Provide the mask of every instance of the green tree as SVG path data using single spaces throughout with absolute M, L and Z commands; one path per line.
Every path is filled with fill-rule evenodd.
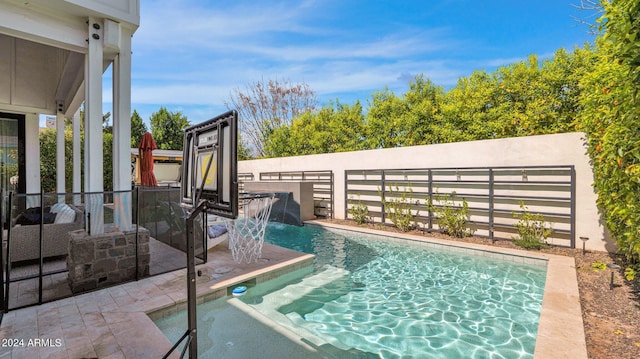
M 401 98 L 397 97 L 393 92 L 387 89 L 373 93 L 369 105 L 369 110 L 366 116 L 367 130 L 367 140 L 369 148 L 374 149 L 400 147 L 403 141 L 402 136 L 403 133 L 400 127 L 400 119 L 407 111 L 406 107 Z
M 597 59 L 593 46 L 586 44 L 582 48 L 577 47 L 571 52 L 561 49 L 556 52 L 553 58 L 544 62 L 542 68 L 542 79 L 547 85 L 548 92 L 547 109 L 554 114 L 547 132 L 551 133 L 575 131 L 582 109 L 580 102 L 580 98 L 582 91 L 580 84 L 581 79 L 587 74 L 591 72 L 596 63 Z
M 409 90 L 403 95 L 403 101 L 405 104 L 406 110 L 397 121 L 400 128 L 402 140 L 399 145 L 406 146 L 440 143 L 459 141 L 464 132 L 464 128 L 458 128 L 460 124 L 456 121 L 447 121 L 442 115 L 442 110 L 441 108 L 445 92 L 442 87 L 436 85 L 430 80 L 421 75 L 417 75 L 409 85 Z
M 446 129 L 455 131 L 450 138 L 458 141 L 510 137 L 574 131 L 581 107 L 579 101 L 581 90 L 579 84 L 581 77 L 592 69 L 595 57 L 593 50 L 588 44 L 582 48 L 576 48 L 572 53 L 560 48 L 552 58 L 539 62 L 537 56 L 532 55 L 527 60 L 504 66 L 492 73 L 477 70 L 468 77 L 461 78 L 456 86 L 446 93 L 441 105 L 443 116 L 440 133 L 446 133 Z M 446 136 L 442 141 L 448 141 Z
M 242 138 L 239 134 L 238 142 L 237 155 L 238 160 L 249 160 L 253 158 L 249 149 L 242 140 Z
M 318 112 L 306 112 L 295 118 L 290 126 L 283 126 L 273 131 L 265 145 L 264 150 L 267 157 L 277 157 L 351 151 L 365 149 L 366 145 L 364 138 L 364 118 L 362 114 L 362 108 L 359 102 L 351 106 L 334 101 L 324 106 Z
M 469 139 L 489 139 L 497 136 L 488 124 L 496 121 L 496 114 L 494 110 L 498 101 L 497 94 L 499 87 L 496 77 L 483 70 L 482 71 L 476 70 L 468 77 L 463 77 L 459 79 L 456 86 L 446 93 L 442 102 L 441 108 L 443 117 L 445 122 L 450 122 L 457 123 L 456 127 L 464 129 Z
M 387 89 L 373 94 L 369 106 L 369 111 L 366 116 L 367 130 L 367 139 L 370 148 L 387 148 L 456 141 L 462 131 L 455 128 L 456 124 L 443 122 L 441 107 L 445 92 L 442 87 L 437 86 L 431 81 L 422 75 L 418 75 L 409 83 L 409 89 L 402 97 L 398 97 L 392 92 Z
M 105 131 L 103 133 L 103 185 L 104 191 L 113 191 L 113 133 Z
M 547 106 L 549 101 L 549 86 L 542 79 L 542 73 L 538 59 L 536 55 L 531 55 L 527 60 L 499 68 L 496 75 L 499 83 L 498 100 L 494 109 L 497 113 L 489 124 L 493 132 L 497 133 L 499 137 L 510 137 L 525 136 L 544 133 L 552 133 L 553 112 L 549 111 Z
M 151 132 L 159 149 L 172 150 L 181 150 L 183 146 L 184 135 L 183 130 L 191 124 L 181 112 L 169 112 L 165 107 L 161 107 L 158 111 L 153 113 L 150 118 Z
M 113 191 L 113 128 L 110 124 L 110 115 L 112 115 L 108 112 L 103 115 L 103 187 L 104 191 Z
M 640 39 L 640 4 L 634 0 L 621 0 L 613 2 L 603 2 L 604 14 L 599 20 L 601 33 L 596 42 L 596 49 L 598 57 L 596 66 L 582 78 L 580 84 L 583 89 L 581 99 L 582 112 L 579 129 L 587 133 L 588 152 L 592 160 L 594 175 L 594 186 L 598 194 L 598 204 L 610 232 L 617 242 L 619 251 L 632 261 L 640 262 L 640 212 L 640 132 L 638 124 L 640 120 L 640 101 L 637 95 L 640 88 L 640 47 L 637 39 Z
M 41 186 L 44 192 L 56 192 L 57 183 L 56 182 L 57 175 L 56 160 L 56 148 L 57 146 L 56 133 L 55 129 L 48 128 L 41 131 L 39 136 L 40 146 L 40 164 Z
M 146 125 L 143 121 L 140 115 L 134 110 L 131 116 L 131 148 L 137 148 L 141 140 L 143 134 L 149 130 Z

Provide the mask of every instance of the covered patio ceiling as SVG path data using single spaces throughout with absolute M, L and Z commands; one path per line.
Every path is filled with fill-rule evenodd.
M 85 97 L 81 88 L 84 80 L 84 54 L 47 45 L 3 34 L 0 34 L 0 106 L 10 111 L 55 114 L 60 111 L 69 117 L 75 112 Z
M 39 128 L 38 118 L 40 114 L 56 115 L 56 177 L 58 194 L 66 191 L 64 119 L 73 118 L 73 191 L 99 193 L 104 191 L 104 161 L 102 120 L 103 102 L 103 75 L 108 66 L 113 67 L 112 88 L 113 139 L 112 150 L 113 190 L 126 191 L 131 188 L 130 159 L 131 38 L 140 24 L 139 0 L 0 0 L 0 113 L 17 115 L 23 129 L 24 157 L 24 181 L 26 193 L 37 193 L 41 190 Z M 103 197 L 96 196 L 85 199 L 87 212 L 93 214 L 88 224 L 91 233 L 98 234 L 104 232 Z M 113 215 L 122 230 L 131 225 L 131 213 L 123 209 Z M 82 103 L 84 111 L 83 123 L 84 151 L 80 152 L 80 117 L 78 111 Z M 122 205 L 117 208 L 129 208 L 130 198 L 123 194 L 113 199 Z M 80 166 L 83 161 L 84 171 L 81 179 Z
M 88 52 L 88 19 L 92 17 L 105 19 L 100 23 L 93 26 L 101 26 L 103 49 L 103 72 L 117 55 L 120 49 L 119 37 L 120 25 L 135 30 L 139 24 L 139 1 L 124 0 L 4 0 L 0 4 L 0 110 L 21 113 L 62 114 L 66 117 L 71 117 L 78 109 L 85 98 L 85 56 Z

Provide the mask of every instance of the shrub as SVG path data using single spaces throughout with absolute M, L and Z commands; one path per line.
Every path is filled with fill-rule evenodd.
M 595 272 L 598 272 L 607 269 L 607 264 L 599 260 L 597 261 L 592 263 L 591 266 Z
M 390 192 L 390 200 L 388 200 L 380 193 L 387 217 L 391 220 L 395 227 L 404 232 L 408 231 L 414 227 L 412 223 L 414 216 L 411 209 L 413 199 L 412 196 L 413 191 L 410 186 L 408 191 L 406 188 L 401 192 L 399 188 L 396 184 L 394 192 L 393 188 Z
M 358 201 L 350 207 L 348 211 L 352 215 L 353 219 L 356 223 L 361 224 L 367 223 L 371 221 L 367 205 L 358 198 Z
M 636 268 L 632 267 L 634 266 L 630 266 L 626 268 L 624 274 L 625 278 L 629 281 L 633 281 L 636 278 L 637 272 Z
M 528 209 L 521 200 L 520 207 L 523 212 L 519 214 L 514 211 L 513 216 L 519 220 L 515 225 L 518 232 L 519 236 L 513 238 L 514 243 L 517 245 L 527 249 L 539 249 L 547 245 L 546 240 L 551 234 L 552 230 L 549 224 L 545 220 L 543 215 L 539 213 L 531 214 Z
M 467 227 L 467 222 L 469 219 L 469 209 L 467 201 L 463 198 L 461 206 L 455 204 L 456 191 L 454 191 L 449 195 L 451 196 L 435 194 L 435 200 L 439 205 L 435 205 L 429 200 L 429 209 L 434 212 L 437 218 L 439 227 L 445 234 L 456 237 L 461 238 L 468 236 L 472 234 L 472 230 Z

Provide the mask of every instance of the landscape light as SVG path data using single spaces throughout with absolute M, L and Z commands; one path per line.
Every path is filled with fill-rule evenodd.
M 610 285 L 610 290 L 612 290 L 614 286 L 614 272 L 615 270 L 619 270 L 621 268 L 619 265 L 615 264 L 607 264 L 607 268 L 608 268 L 612 270 L 611 274 Z
M 579 238 L 582 240 L 583 246 L 582 251 L 582 255 L 584 256 L 586 251 L 585 248 L 586 243 L 589 239 L 589 237 L 580 236 L 582 237 Z

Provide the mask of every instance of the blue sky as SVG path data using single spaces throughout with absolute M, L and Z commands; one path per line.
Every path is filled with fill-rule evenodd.
M 358 100 L 365 106 L 372 93 L 387 87 L 399 95 L 406 91 L 410 79 L 421 73 L 445 88 L 453 87 L 459 77 L 467 76 L 477 69 L 492 71 L 501 66 L 525 59 L 530 53 L 549 58 L 560 47 L 570 50 L 594 39 L 587 26 L 578 22 L 575 17 L 594 22 L 592 15 L 573 7 L 579 0 L 509 0 L 351 1 L 347 0 L 265 1 L 143 0 L 140 5 L 141 23 L 133 38 L 132 105 L 147 123 L 151 114 L 164 105 L 169 111 L 180 111 L 193 123 L 198 123 L 225 111 L 231 91 L 256 81 L 276 79 L 307 83 L 316 92 L 320 105 L 336 99 L 350 104 Z

